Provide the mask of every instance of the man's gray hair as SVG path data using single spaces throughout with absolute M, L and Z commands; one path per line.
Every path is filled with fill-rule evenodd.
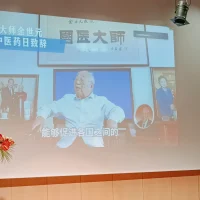
M 88 81 L 92 83 L 93 84 L 95 84 L 95 79 L 92 73 L 88 71 L 80 71 L 79 73 L 78 71 L 78 76 L 81 72 L 82 73 L 86 74 Z

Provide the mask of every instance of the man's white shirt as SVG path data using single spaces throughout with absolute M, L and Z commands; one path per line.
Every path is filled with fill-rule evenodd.
M 98 96 L 92 93 L 90 96 L 84 99 L 79 99 L 73 94 L 66 94 L 63 98 L 48 105 L 41 107 L 38 111 L 37 116 L 40 116 L 46 119 L 50 117 L 64 117 L 65 121 L 66 128 L 72 128 L 81 129 L 92 128 L 98 130 L 102 129 L 104 124 L 104 120 L 112 120 L 118 123 L 120 123 L 125 119 L 125 115 L 123 109 L 110 102 L 106 97 L 102 96 Z M 92 136 L 90 137 L 85 135 L 81 137 L 85 143 L 89 146 L 98 147 L 104 147 L 104 144 L 102 136 L 100 137 Z M 57 144 L 58 147 L 62 148 L 66 148 L 70 146 L 75 140 L 77 136 L 76 135 L 72 136 L 63 136 Z

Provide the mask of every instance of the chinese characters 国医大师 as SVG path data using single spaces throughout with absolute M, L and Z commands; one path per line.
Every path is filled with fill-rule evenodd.
M 105 32 L 103 32 L 99 30 L 98 31 L 93 33 L 93 34 L 96 38 L 94 41 L 90 40 L 90 35 L 89 30 L 78 30 L 76 31 L 77 35 L 77 43 L 95 43 L 100 42 L 103 44 L 108 44 L 108 41 L 105 40 L 105 36 L 108 34 Z M 110 31 L 110 42 L 113 43 L 118 43 L 121 45 L 124 43 L 125 39 L 125 31 Z M 61 39 L 65 40 L 67 44 L 73 44 L 73 43 L 74 37 L 73 39 L 74 33 L 73 35 L 74 31 L 72 30 L 60 30 L 60 39 Z

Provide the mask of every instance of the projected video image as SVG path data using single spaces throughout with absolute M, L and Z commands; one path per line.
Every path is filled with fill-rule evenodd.
M 79 79 L 79 74 L 86 73 L 90 74 L 90 78 L 94 86 L 93 86 L 87 91 L 82 90 L 82 95 L 85 91 L 86 96 L 90 93 L 107 98 L 110 101 L 116 105 L 122 108 L 125 114 L 125 119 L 132 119 L 132 99 L 131 78 L 130 69 L 124 70 L 120 70 L 114 69 L 116 70 L 92 70 L 88 71 L 78 70 L 74 71 L 64 70 L 54 70 L 54 79 L 55 83 L 54 90 L 54 100 L 57 100 L 61 98 L 66 94 L 74 94 L 79 97 L 80 90 L 79 85 L 82 85 L 83 89 L 85 86 L 84 82 L 86 78 L 84 78 L 80 83 Z
M 152 171 L 169 171 L 176 166 L 169 166 L 169 158 L 173 157 L 169 152 L 173 153 L 171 146 L 177 146 L 179 142 L 179 136 L 177 118 L 174 45 L 174 31 L 168 27 L 142 24 L 136 24 L 80 18 L 62 17 L 0 11 L 0 134 L 13 138 L 16 144 L 14 149 L 12 162 L 7 165 L 0 165 L 0 178 L 6 178 L 68 176 L 93 174 L 126 173 Z M 160 167 L 156 163 L 161 163 L 165 168 Z
M 28 75 L 29 76 L 23 75 L 1 75 L 0 78 L 0 119 L 3 120 L 30 120 L 34 118 L 35 116 L 35 111 L 37 104 L 36 105 L 37 89 L 37 77 Z
M 163 121 L 177 120 L 176 98 L 176 92 L 175 75 L 175 71 L 170 69 L 169 70 L 163 69 L 155 69 L 153 70 L 154 88 L 154 93 L 156 108 L 157 118 Z
M 118 136 L 118 124 L 122 123 L 126 119 L 132 119 L 132 96 L 130 70 L 113 70 L 77 71 L 55 70 L 54 73 L 55 88 L 54 95 L 55 101 L 48 105 L 45 105 L 38 110 L 38 116 L 44 119 L 44 120 L 50 117 L 55 117 L 62 120 L 58 122 L 55 119 L 56 126 L 60 127 L 61 123 L 65 124 L 63 129 L 60 129 L 61 139 L 58 143 L 59 148 L 65 148 L 69 146 L 73 143 L 77 136 L 81 136 L 86 144 L 90 146 L 100 147 L 104 147 L 103 136 Z

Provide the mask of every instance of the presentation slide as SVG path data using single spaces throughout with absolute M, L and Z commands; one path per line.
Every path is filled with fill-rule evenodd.
M 43 177 L 94 174 L 125 173 L 138 172 L 179 170 L 183 166 L 173 163 L 177 159 L 175 155 L 181 143 L 180 134 L 178 127 L 178 114 L 176 100 L 176 89 L 174 43 L 173 31 L 167 27 L 139 24 L 113 22 L 19 13 L 0 11 L 0 134 L 13 139 L 15 144 L 10 162 L 3 162 L 0 166 L 0 178 Z M 0 141 L 0 150 L 5 150 L 5 144 Z

